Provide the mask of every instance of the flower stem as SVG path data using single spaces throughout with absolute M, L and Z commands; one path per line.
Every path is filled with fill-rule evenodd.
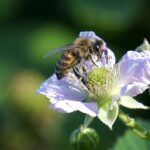
M 84 127 L 88 127 L 91 123 L 93 121 L 93 117 L 92 117 L 88 115 L 87 114 L 84 120 L 83 125 Z
M 150 133 L 145 129 L 138 125 L 133 118 L 130 117 L 122 111 L 120 109 L 119 114 L 119 119 L 128 127 L 140 137 L 146 140 L 149 140 L 150 142 Z

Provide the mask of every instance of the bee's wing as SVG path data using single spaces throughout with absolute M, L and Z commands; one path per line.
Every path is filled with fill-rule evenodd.
M 69 46 L 60 47 L 62 48 L 57 48 L 52 50 L 46 54 L 45 53 L 44 58 L 50 57 L 57 54 L 58 53 L 68 50 L 75 49 L 73 48 L 78 48 L 78 46 L 76 45 L 67 45 Z

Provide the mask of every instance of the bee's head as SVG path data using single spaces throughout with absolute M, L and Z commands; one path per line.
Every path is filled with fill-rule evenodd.
M 97 55 L 97 56 L 101 58 L 103 52 L 106 53 L 107 53 L 106 43 L 102 40 L 96 40 L 93 44 L 92 48 L 92 52 Z

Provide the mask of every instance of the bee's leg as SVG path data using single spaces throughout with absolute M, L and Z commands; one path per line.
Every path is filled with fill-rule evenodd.
M 77 68 L 73 68 L 73 71 L 76 76 L 80 81 L 81 79 L 81 81 L 87 88 L 87 81 L 85 77 L 84 77 L 80 74 L 78 69 Z
M 94 62 L 94 61 L 92 57 L 92 55 L 89 55 L 88 61 L 89 60 L 91 60 L 93 64 L 97 67 L 99 66 Z
M 73 66 L 73 71 L 75 75 L 78 79 L 81 79 L 81 76 L 78 69 L 74 67 Z
M 82 71 L 84 72 L 86 77 L 87 77 L 88 73 L 87 75 L 87 71 L 84 65 L 82 65 Z

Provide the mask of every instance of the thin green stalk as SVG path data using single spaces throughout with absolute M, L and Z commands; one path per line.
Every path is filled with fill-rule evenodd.
M 122 111 L 120 109 L 119 114 L 119 119 L 128 127 L 135 133 L 140 137 L 146 140 L 149 140 L 150 142 L 150 134 L 147 130 L 143 128 L 135 122 L 134 118 L 129 117 L 129 116 Z
M 88 127 L 90 125 L 94 118 L 88 115 L 86 115 L 86 116 L 83 123 L 83 127 Z

